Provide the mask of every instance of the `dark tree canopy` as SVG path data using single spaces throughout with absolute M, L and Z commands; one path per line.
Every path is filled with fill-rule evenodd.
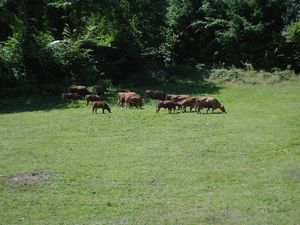
M 115 83 L 120 83 L 138 71 L 147 68 L 151 65 L 168 70 L 169 65 L 183 64 L 193 66 L 200 64 L 209 67 L 243 67 L 245 63 L 251 63 L 255 68 L 270 70 L 275 67 L 280 68 L 286 68 L 289 64 L 294 70 L 299 71 L 300 47 L 299 40 L 300 2 L 295 0 L 175 0 L 73 0 L 0 0 L 0 77 L 1 87 L 12 87 L 26 84 L 37 85 L 47 82 L 62 83 L 81 82 L 91 84 L 103 79 L 108 79 Z

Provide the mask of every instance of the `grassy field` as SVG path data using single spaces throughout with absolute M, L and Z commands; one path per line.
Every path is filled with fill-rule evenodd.
M 86 106 L 84 102 L 65 104 L 51 97 L 6 99 L 0 100 L 0 224 L 136 224 L 167 224 L 300 224 L 300 79 L 296 81 L 264 86 L 251 86 L 219 87 L 207 84 L 202 85 L 190 84 L 169 87 L 169 90 L 198 95 L 206 93 L 218 97 L 226 108 L 228 114 L 207 114 L 185 113 L 169 114 L 164 109 L 157 115 L 153 101 L 147 104 L 143 110 L 121 109 L 112 104 L 112 113 L 92 115 L 91 108 Z M 25 173 L 39 175 L 41 179 L 26 179 Z

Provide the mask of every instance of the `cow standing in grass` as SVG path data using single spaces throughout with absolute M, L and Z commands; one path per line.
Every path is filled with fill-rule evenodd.
M 94 111 L 97 115 L 97 110 L 98 108 L 102 108 L 102 112 L 103 114 L 105 109 L 106 110 L 110 113 L 111 113 L 111 109 L 108 105 L 107 102 L 103 101 L 95 101 L 94 103 L 93 101 L 92 109 L 92 113 L 94 113 Z
M 167 100 L 165 101 L 159 101 L 156 106 L 156 112 L 158 113 L 162 107 L 163 108 L 168 109 L 169 113 L 171 113 L 173 109 L 174 113 L 176 109 L 176 104 L 172 101 Z
M 195 104 L 196 111 L 199 113 L 201 113 L 201 111 L 203 108 L 207 108 L 206 113 L 208 113 L 209 109 L 212 109 L 212 114 L 216 108 L 221 110 L 221 112 L 226 113 L 225 107 L 222 105 L 221 104 L 216 98 L 212 97 L 205 97 L 197 99 L 197 100 Z

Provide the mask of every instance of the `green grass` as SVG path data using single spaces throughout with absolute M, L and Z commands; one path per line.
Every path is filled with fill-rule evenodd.
M 187 113 L 169 114 L 164 109 L 157 115 L 153 102 L 146 104 L 144 110 L 122 109 L 112 105 L 112 113 L 92 115 L 90 107 L 86 107 L 84 102 L 63 104 L 58 100 L 50 97 L 25 99 L 26 98 L 6 99 L 0 101 L 0 224 L 171 224 L 299 224 L 300 216 L 300 79 L 275 85 L 254 86 L 220 87 L 216 88 L 200 86 L 198 93 L 195 85 L 187 84 L 186 89 L 182 86 L 178 91 L 197 95 L 207 92 L 217 97 L 226 106 L 227 114 L 203 114 Z M 10 178 L 18 173 L 41 171 L 49 174 L 49 178 L 38 182 L 14 182 Z

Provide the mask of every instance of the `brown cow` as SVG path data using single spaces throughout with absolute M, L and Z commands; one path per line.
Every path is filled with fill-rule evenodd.
M 129 106 L 128 103 L 128 102 L 130 98 L 130 97 L 135 96 L 140 96 L 134 92 L 120 92 L 118 96 L 118 101 L 120 106 L 121 104 L 122 109 L 124 106 L 124 102 L 126 107 Z
M 134 92 L 130 92 L 129 90 L 123 89 L 125 90 L 119 90 L 116 94 L 117 101 L 117 105 L 120 106 L 120 105 L 124 103 L 125 102 L 121 103 L 123 102 L 120 100 L 125 100 L 123 99 L 124 97 L 124 93 L 136 93 Z M 123 105 L 122 106 L 123 108 Z
M 180 95 L 170 94 L 165 98 L 167 98 L 175 103 L 178 108 L 178 109 L 182 109 L 182 105 L 179 103 L 182 101 L 190 97 L 191 96 L 185 95 Z
M 177 102 L 181 105 L 182 109 L 182 112 L 186 112 L 186 108 L 189 107 L 190 107 L 190 112 L 195 106 L 195 105 L 197 98 L 195 97 L 189 97 L 185 99 L 179 102 Z
M 202 98 L 197 99 L 196 104 L 195 102 L 195 107 L 198 113 L 201 113 L 201 111 L 203 108 L 207 108 L 206 113 L 208 113 L 208 110 L 211 109 L 212 109 L 212 114 L 216 108 L 220 109 L 222 112 L 226 113 L 225 107 L 222 105 L 221 104 L 216 98 L 212 97 L 204 97 Z
M 108 105 L 107 102 L 103 101 L 95 101 L 94 103 L 93 101 L 92 112 L 93 113 L 95 112 L 97 115 L 97 110 L 98 108 L 102 108 L 102 112 L 103 114 L 105 109 L 106 110 L 110 113 L 111 113 L 111 109 Z
M 87 102 L 87 105 L 90 103 L 88 102 L 99 101 L 101 100 L 101 97 L 98 95 L 90 94 L 91 95 L 86 95 L 85 98 Z
M 166 96 L 166 94 L 161 90 L 146 90 L 145 93 L 145 98 L 150 99 L 165 100 Z
M 157 114 L 160 110 L 160 108 L 163 108 L 168 109 L 169 113 L 171 113 L 173 109 L 174 112 L 176 109 L 176 104 L 172 101 L 166 100 L 164 101 L 159 101 L 156 106 L 157 109 L 156 110 Z
M 141 96 L 137 95 L 134 95 L 130 97 L 129 98 L 127 103 L 129 107 L 133 106 L 133 105 L 137 108 L 142 108 L 142 104 L 143 104 Z

